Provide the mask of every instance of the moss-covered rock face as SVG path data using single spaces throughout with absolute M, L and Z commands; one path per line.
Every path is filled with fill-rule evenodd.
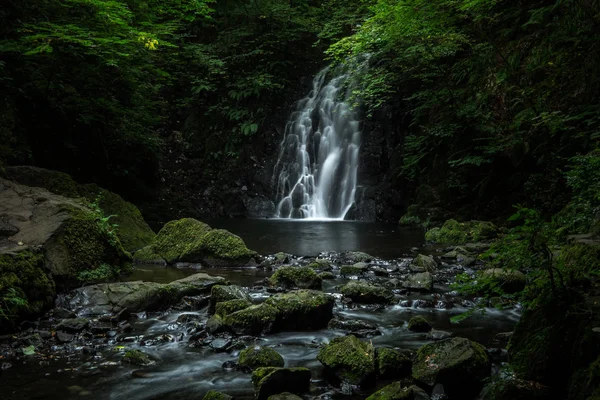
M 317 358 L 325 367 L 341 380 L 356 385 L 368 383 L 375 375 L 375 349 L 371 344 L 361 341 L 353 335 L 336 338 L 319 351 Z
M 449 396 L 459 398 L 472 396 L 479 392 L 482 385 L 482 380 L 490 375 L 490 361 L 484 347 L 479 344 L 464 338 L 453 338 L 422 346 L 418 351 L 412 367 L 413 378 L 422 383 L 431 387 L 439 383 L 443 384 Z
M 332 267 L 330 261 L 325 259 L 321 259 L 317 258 L 307 265 L 307 267 L 315 270 L 322 271 L 331 271 Z
M 209 303 L 209 313 L 214 313 L 218 303 L 233 300 L 242 300 L 247 303 L 251 303 L 251 298 L 247 291 L 243 288 L 235 285 L 217 285 L 212 287 L 211 291 L 211 295 Z
M 243 299 L 239 299 L 235 300 L 231 300 L 217 303 L 215 309 L 215 314 L 221 317 L 224 317 L 228 315 L 238 311 L 243 310 L 251 306 L 252 304 L 251 302 Z
M 284 367 L 284 360 L 282 356 L 272 348 L 266 347 L 255 346 L 249 347 L 240 352 L 238 360 L 238 364 L 242 367 L 251 370 L 263 367 Z
M 371 285 L 363 282 L 353 281 L 345 285 L 341 289 L 341 293 L 346 297 L 357 303 L 372 304 L 389 304 L 393 301 L 394 297 L 393 293 L 389 289 L 382 287 Z
M 326 327 L 329 321 L 332 317 L 332 312 L 334 304 L 334 298 L 322 292 L 310 290 L 298 290 L 288 293 L 275 295 L 266 300 L 265 304 L 271 306 L 277 310 L 277 315 L 274 328 L 277 330 L 291 330 L 295 329 L 299 330 L 318 329 Z
M 38 315 L 53 305 L 56 292 L 54 282 L 44 267 L 44 258 L 42 253 L 29 250 L 20 252 L 0 255 L 0 331 L 14 328 L 16 323 L 23 318 Z
M 352 252 L 347 252 L 343 254 L 343 257 L 347 262 L 352 264 L 360 262 L 369 262 L 371 261 L 375 258 L 367 253 L 355 251 L 350 251 Z
M 346 276 L 350 276 L 361 275 L 367 272 L 368 268 L 368 264 L 364 262 L 359 262 L 352 265 L 347 265 L 341 266 L 340 270 L 340 274 Z
M 68 174 L 56 171 L 30 166 L 12 166 L 4 168 L 4 177 L 9 180 L 28 186 L 43 188 L 53 193 L 67 197 L 74 198 L 79 196 L 76 183 Z
M 485 385 L 480 395 L 481 400 L 545 400 L 553 398 L 550 388 L 532 381 L 526 381 L 518 379 L 509 379 L 507 380 L 496 380 Z
M 223 318 L 223 327 L 232 332 L 241 335 L 247 334 L 252 335 L 258 335 L 272 331 L 273 327 L 278 315 L 278 310 L 270 305 L 262 303 L 264 304 L 251 306 L 242 310 L 230 314 Z
M 380 348 L 376 350 L 377 372 L 377 376 L 382 379 L 401 379 L 409 377 L 411 376 L 412 360 L 408 355 L 397 350 L 388 348 Z
M 101 268 L 110 270 L 102 272 L 102 276 L 108 275 L 117 276 L 121 271 L 121 266 L 125 267 L 125 263 L 130 261 L 131 257 L 123 248 L 117 237 L 104 230 L 94 214 L 85 209 L 78 209 L 68 207 L 69 217 L 52 235 L 44 246 L 46 250 L 47 264 L 55 279 L 66 281 L 74 280 L 87 281 L 85 274 Z
M 179 261 L 182 254 L 187 254 L 197 241 L 199 241 L 204 234 L 211 230 L 210 226 L 204 223 L 191 218 L 185 218 L 179 220 L 171 221 L 164 225 L 158 233 L 152 246 L 152 250 L 163 258 L 169 263 L 173 263 Z
M 417 386 L 413 385 L 408 387 L 404 386 L 402 382 L 395 382 L 370 395 L 366 400 L 428 400 L 429 398 L 426 392 Z
M 205 396 L 204 395 L 203 400 L 233 400 L 232 396 L 216 391 L 212 390 L 208 392 L 207 392 Z
M 306 267 L 285 266 L 277 269 L 270 279 L 271 284 L 277 287 L 309 289 L 320 289 L 322 284 L 322 280 L 312 268 Z
M 307 368 L 280 368 L 268 367 L 266 368 L 259 368 L 254 371 L 252 375 L 252 380 L 255 390 L 255 398 L 258 400 L 266 400 L 271 396 L 286 392 L 300 394 L 308 391 L 310 387 L 311 373 Z
M 126 201 L 119 195 L 102 188 L 94 184 L 78 185 L 79 195 L 85 197 L 90 203 L 94 202 L 98 199 L 98 206 L 106 216 L 112 216 L 109 222 L 118 225 L 117 234 L 124 248 L 128 251 L 133 251 L 148 245 L 152 242 L 156 235 L 145 221 L 139 209 L 133 204 Z
M 509 294 L 519 292 L 525 288 L 526 282 L 526 275 L 517 270 L 512 270 L 500 268 L 490 268 L 482 271 L 482 277 L 490 280 L 499 286 L 502 291 Z
M 443 244 L 464 244 L 470 242 L 477 242 L 492 239 L 497 236 L 498 230 L 496 226 L 490 222 L 484 221 L 477 221 L 459 222 L 453 219 L 446 221 L 441 228 L 433 228 L 426 233 L 425 240 Z
M 415 332 L 428 332 L 432 330 L 432 327 L 426 319 L 420 316 L 415 316 L 410 319 L 408 323 L 408 330 Z

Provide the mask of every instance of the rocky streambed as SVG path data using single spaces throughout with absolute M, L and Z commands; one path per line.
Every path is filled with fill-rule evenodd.
M 414 253 L 401 259 L 381 260 L 359 252 L 324 253 L 317 257 L 297 257 L 280 253 L 265 258 L 258 266 L 243 268 L 211 268 L 196 270 L 192 264 L 176 271 L 189 276 L 166 283 L 134 281 L 86 286 L 60 296 L 54 309 L 38 320 L 23 323 L 21 333 L 0 337 L 0 390 L 3 399 L 201 399 L 214 390 L 239 399 L 264 398 L 282 392 L 294 392 L 305 399 L 353 398 L 460 399 L 476 398 L 486 378 L 504 361 L 506 340 L 519 317 L 518 304 L 503 304 L 501 309 L 489 307 L 456 325 L 450 319 L 471 309 L 480 300 L 459 295 L 448 286 L 458 274 L 482 269 L 475 257 L 486 245 L 469 245 L 430 251 L 428 255 Z M 165 282 L 164 267 L 138 265 L 150 279 L 154 271 Z

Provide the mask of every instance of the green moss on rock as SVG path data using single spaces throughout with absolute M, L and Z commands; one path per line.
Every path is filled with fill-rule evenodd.
M 376 392 L 367 398 L 367 400 L 425 400 L 430 398 L 424 390 L 415 385 L 407 387 L 401 382 L 395 382 Z
M 239 286 L 233 285 L 216 285 L 211 288 L 211 294 L 209 304 L 209 313 L 211 314 L 215 312 L 217 306 L 220 302 L 224 302 L 232 300 L 242 300 L 248 303 L 251 303 L 251 298 L 245 289 Z
M 532 381 L 526 381 L 519 379 L 497 379 L 487 384 L 486 384 L 482 391 L 480 396 L 481 400 L 545 400 L 553 398 L 551 389 L 548 387 Z
M 389 289 L 382 287 L 371 285 L 363 282 L 353 281 L 348 283 L 341 288 L 341 293 L 346 297 L 357 303 L 372 304 L 389 304 L 393 301 L 394 297 L 393 293 Z
M 137 263 L 144 264 L 158 264 L 162 265 L 167 262 L 159 255 L 155 253 L 151 245 L 138 249 L 133 255 L 133 261 Z
M 75 198 L 79 196 L 77 183 L 66 173 L 30 166 L 13 166 L 4 168 L 4 175 L 6 179 L 28 186 L 39 187 L 43 188 L 53 193 L 61 195 L 66 197 Z
M 322 284 L 322 280 L 312 268 L 306 267 L 285 266 L 277 269 L 270 279 L 271 285 L 287 288 L 316 289 L 320 289 Z
M 376 350 L 377 370 L 377 374 L 380 379 L 400 379 L 410 377 L 411 373 L 412 361 L 408 355 L 398 350 L 387 348 L 380 348 Z
M 252 370 L 263 367 L 284 367 L 284 359 L 278 352 L 273 349 L 268 347 L 253 346 L 247 348 L 240 352 L 238 360 L 238 364 L 242 367 Z
M 219 266 L 237 266 L 244 265 L 249 262 L 252 257 L 256 256 L 256 252 L 248 249 L 242 239 L 238 236 L 226 230 L 220 229 L 213 229 L 204 234 L 189 252 L 182 254 L 181 261 L 189 261 L 193 262 L 199 259 L 210 265 Z
M 257 335 L 270 332 L 278 316 L 278 310 L 270 305 L 264 303 L 259 305 L 255 305 L 228 315 L 223 320 L 223 326 L 228 330 L 237 334 L 244 334 Z
M 119 240 L 108 232 L 102 229 L 95 215 L 85 209 L 70 208 L 68 211 L 70 216 L 53 234 L 45 245 L 48 265 L 54 277 L 62 281 L 77 280 L 82 272 L 88 272 L 107 265 L 114 268 L 113 275 L 118 275 L 121 271 L 121 267 L 127 268 L 126 263 L 131 260 L 131 255 L 124 250 Z
M 324 271 L 329 271 L 332 269 L 330 261 L 325 259 L 321 259 L 317 258 L 307 265 L 307 267 L 315 270 Z
M 126 352 L 123 358 L 124 361 L 130 364 L 138 366 L 143 366 L 150 365 L 154 363 L 150 357 L 145 353 L 139 350 L 134 349 L 126 351 Z
M 0 255 L 0 304 L 0 331 L 6 329 L 12 329 L 18 321 L 24 318 L 38 315 L 52 307 L 56 293 L 55 284 L 48 272 L 44 267 L 44 258 L 43 253 L 30 250 Z
M 275 295 L 266 300 L 264 304 L 271 306 L 277 310 L 277 314 L 274 328 L 277 330 L 290 330 L 294 329 L 303 330 L 325 328 L 332 317 L 332 312 L 334 304 L 334 297 L 319 291 L 309 290 L 298 290 L 288 293 Z
M 118 225 L 117 234 L 124 248 L 130 252 L 151 244 L 156 235 L 146 222 L 138 208 L 133 204 L 126 201 L 119 195 L 102 188 L 94 184 L 87 184 L 78 186 L 78 191 L 80 195 L 88 199 L 89 202 L 95 202 L 99 195 L 99 201 L 98 206 L 106 216 L 112 215 L 110 222 Z
M 267 367 L 265 368 L 259 368 L 254 371 L 252 375 L 252 380 L 255 390 L 255 398 L 258 400 L 266 400 L 271 396 L 286 392 L 300 394 L 308 391 L 310 387 L 311 373 L 307 368 L 283 368 Z
M 431 387 L 439 383 L 443 384 L 449 396 L 458 398 L 471 396 L 477 393 L 481 387 L 483 379 L 490 375 L 490 361 L 484 347 L 479 344 L 464 338 L 452 338 L 422 346 L 418 351 L 412 369 L 413 378 L 422 383 Z
M 375 349 L 371 344 L 361 341 L 353 335 L 335 338 L 328 344 L 319 351 L 317 358 L 320 362 L 340 379 L 351 384 L 363 384 L 374 378 L 376 370 L 375 365 Z
M 164 225 L 158 233 L 152 246 L 152 250 L 163 258 L 169 263 L 178 262 L 183 254 L 188 254 L 195 244 L 201 239 L 203 235 L 211 230 L 210 226 L 197 220 L 190 218 L 185 218 L 179 220 L 171 221 Z
M 490 268 L 481 272 L 481 276 L 500 288 L 504 292 L 510 294 L 519 292 L 525 289 L 526 281 L 526 276 L 521 271 L 501 268 Z
M 496 226 L 490 222 L 484 221 L 477 221 L 459 222 L 452 219 L 446 221 L 441 228 L 433 228 L 426 233 L 425 240 L 443 244 L 465 244 L 469 242 L 477 242 L 492 239 L 497 236 L 498 230 Z
M 237 299 L 235 300 L 231 300 L 217 303 L 215 309 L 215 314 L 224 317 L 235 312 L 246 309 L 252 305 L 250 301 L 243 299 Z
M 212 390 L 208 392 L 207 392 L 205 396 L 204 395 L 203 400 L 232 400 L 233 398 L 232 396 L 216 391 Z

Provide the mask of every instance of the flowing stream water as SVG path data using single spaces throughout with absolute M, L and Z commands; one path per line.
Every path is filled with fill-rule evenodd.
M 335 69 L 325 68 L 314 77 L 312 90 L 309 95 L 298 103 L 298 107 L 287 124 L 273 178 L 277 202 L 276 216 L 282 218 L 343 219 L 354 202 L 357 184 L 358 155 L 361 138 L 359 123 L 350 102 L 354 85 L 344 66 Z

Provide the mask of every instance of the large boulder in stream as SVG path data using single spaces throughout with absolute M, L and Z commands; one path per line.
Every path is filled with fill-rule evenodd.
M 355 385 L 365 384 L 372 380 L 375 376 L 376 371 L 375 358 L 375 350 L 372 344 L 361 341 L 353 335 L 335 338 L 321 349 L 318 354 L 317 359 L 325 366 L 327 371 L 335 376 L 340 380 Z
M 357 303 L 372 304 L 390 304 L 394 300 L 394 296 L 391 290 L 387 288 L 373 285 L 364 282 L 352 281 L 345 285 L 340 289 L 341 293 L 346 297 Z
M 481 388 L 483 379 L 490 375 L 490 361 L 484 347 L 465 338 L 452 338 L 422 346 L 418 351 L 412 367 L 412 374 L 414 379 L 430 387 L 441 383 L 452 398 L 465 398 L 476 395 Z
M 296 368 L 284 368 L 269 367 L 265 368 L 258 368 L 252 374 L 252 382 L 255 389 L 255 400 L 266 400 L 271 396 L 279 394 L 284 392 L 300 394 L 308 391 L 310 387 L 311 373 L 309 369 L 300 367 Z
M 481 272 L 482 279 L 483 278 L 490 281 L 497 285 L 501 290 L 508 294 L 520 292 L 520 291 L 524 290 L 526 283 L 526 276 L 521 271 L 502 268 L 489 268 Z
M 227 283 L 224 278 L 213 276 L 204 273 L 200 273 L 166 284 L 139 281 L 133 282 L 123 282 L 93 285 L 77 289 L 70 293 L 65 301 L 66 308 L 76 311 L 79 316 L 91 316 L 115 314 L 125 309 L 131 312 L 138 312 L 151 310 L 164 309 L 178 302 L 185 296 L 191 296 L 207 294 L 214 285 Z
M 216 285 L 211 288 L 211 295 L 209 305 L 209 313 L 211 314 L 215 312 L 216 307 L 218 303 L 235 300 L 242 300 L 246 302 L 251 302 L 251 298 L 246 289 L 239 286 L 233 285 Z
M 419 291 L 429 291 L 433 290 L 433 277 L 431 273 L 427 272 L 418 273 L 409 275 L 403 285 L 404 288 Z
M 334 297 L 319 291 L 309 290 L 298 290 L 288 293 L 275 295 L 266 300 L 265 304 L 271 306 L 277 310 L 277 316 L 275 324 L 275 330 L 308 330 L 325 328 L 333 316 Z
M 270 277 L 270 282 L 273 286 L 287 288 L 314 289 L 321 289 L 322 281 L 321 277 L 310 267 L 284 266 L 277 269 L 275 273 Z
M 222 229 L 212 229 L 209 225 L 191 218 L 185 218 L 169 222 L 159 231 L 154 242 L 151 246 L 152 253 L 158 255 L 168 263 L 182 262 L 201 263 L 213 266 L 242 266 L 247 264 L 251 258 L 257 256 L 256 252 L 248 249 L 240 237 Z
M 432 256 L 430 256 L 419 254 L 413 260 L 410 265 L 411 271 L 416 272 L 428 272 L 432 273 L 435 272 L 438 266 L 437 263 Z
M 215 315 L 209 320 L 211 324 L 220 325 L 219 329 L 229 331 L 239 335 L 257 335 L 273 331 L 274 324 L 279 315 L 279 311 L 275 308 L 267 304 L 263 303 L 258 305 L 254 305 L 232 313 L 222 317 Z
M 264 367 L 284 367 L 284 359 L 278 352 L 271 348 L 258 346 L 251 346 L 241 351 L 239 355 L 238 362 L 239 366 L 251 370 Z
M 376 348 L 377 374 L 378 378 L 383 379 L 401 379 L 409 377 L 411 376 L 412 361 L 411 357 L 405 352 L 389 348 Z
M 492 239 L 496 237 L 498 233 L 497 227 L 490 222 L 484 221 L 475 221 L 459 222 L 453 219 L 448 219 L 441 228 L 434 228 L 425 233 L 425 240 L 442 244 L 465 244 L 471 242 L 477 242 Z

